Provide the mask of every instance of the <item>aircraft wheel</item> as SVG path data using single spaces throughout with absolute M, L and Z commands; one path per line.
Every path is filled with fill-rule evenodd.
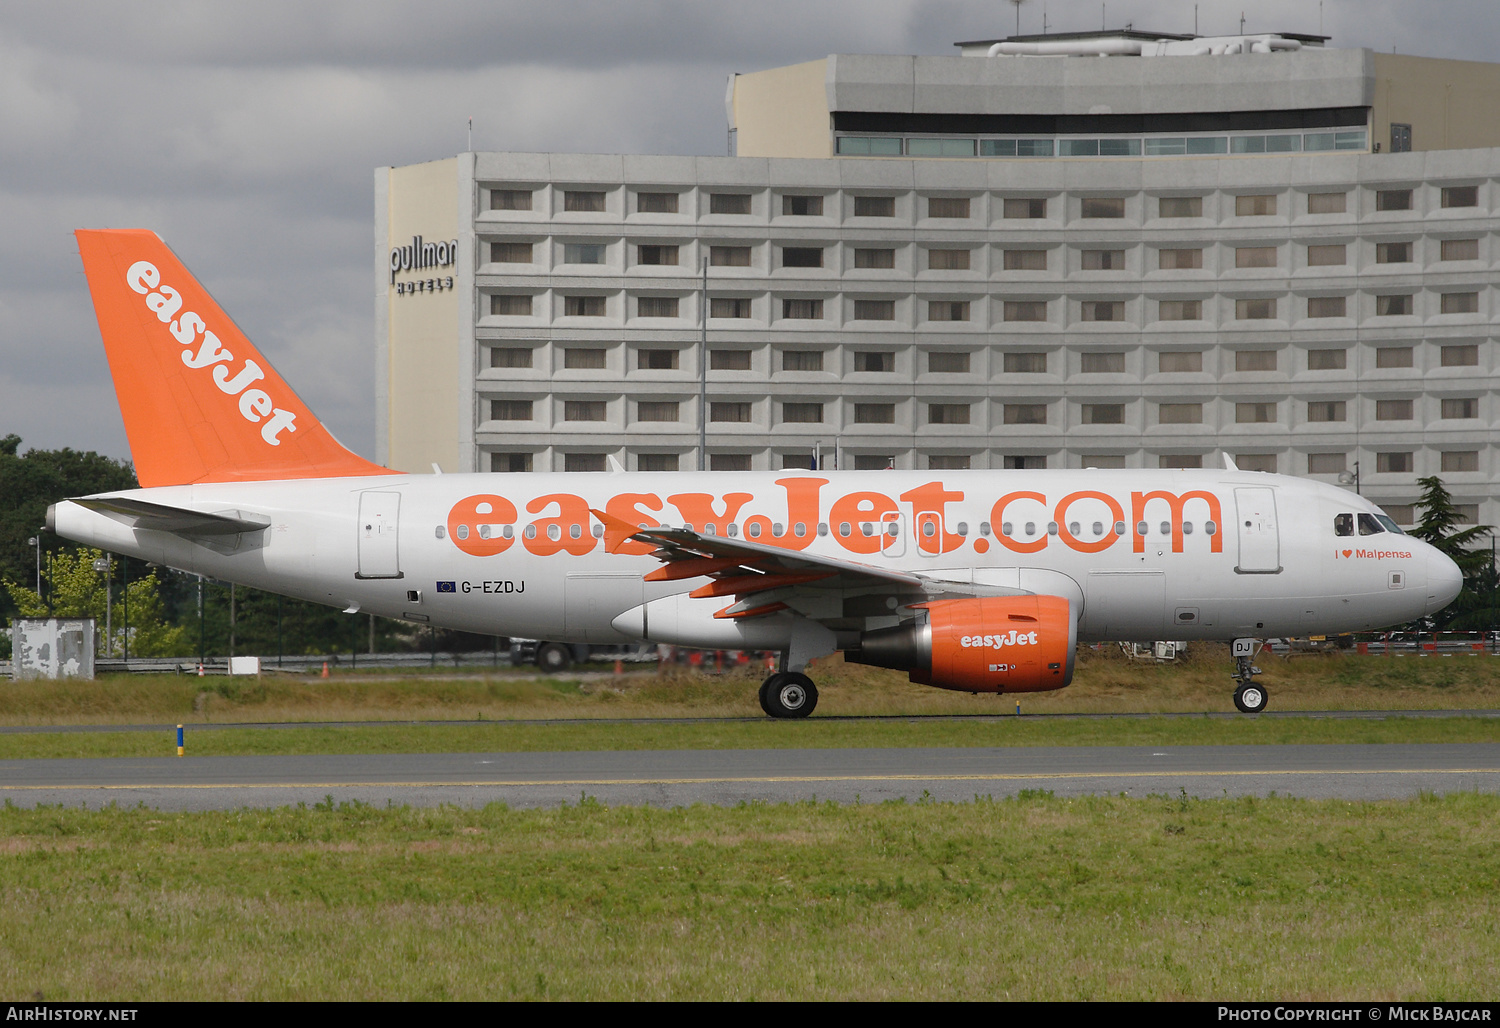
M 1238 710 L 1245 713 L 1261 713 L 1267 705 L 1268 697 L 1264 688 L 1253 683 L 1239 686 L 1234 693 L 1234 702 Z
M 762 706 L 771 717 L 782 719 L 798 719 L 807 717 L 815 709 L 818 697 L 816 687 L 810 678 L 800 673 L 785 673 L 768 678 L 762 689 Z
M 566 646 L 556 643 L 549 643 L 540 647 L 537 652 L 536 663 L 539 669 L 550 674 L 559 673 L 565 671 L 572 665 L 572 654 Z

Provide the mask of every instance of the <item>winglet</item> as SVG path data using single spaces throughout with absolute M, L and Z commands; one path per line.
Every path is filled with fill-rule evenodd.
M 78 230 L 76 234 L 138 479 L 146 487 L 195 483 L 383 475 L 395 474 L 350 452 L 334 438 L 158 236 L 148 230 Z
M 613 553 L 620 552 L 622 546 L 634 535 L 640 531 L 637 527 L 605 512 L 591 508 L 591 512 L 601 523 L 605 529 L 605 535 L 604 539 L 606 552 Z

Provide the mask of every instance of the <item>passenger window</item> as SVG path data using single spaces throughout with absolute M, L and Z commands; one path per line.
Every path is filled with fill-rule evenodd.
M 1374 516 L 1367 513 L 1360 513 L 1358 516 L 1359 532 L 1360 536 L 1365 536 L 1383 533 L 1385 531 Z
M 1343 513 L 1336 516 L 1334 520 L 1335 535 L 1340 537 L 1351 536 L 1354 534 L 1354 518 L 1352 514 L 1347 513 Z

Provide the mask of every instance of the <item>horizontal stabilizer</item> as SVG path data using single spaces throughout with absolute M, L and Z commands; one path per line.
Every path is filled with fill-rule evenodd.
M 170 506 L 129 497 L 92 497 L 70 500 L 75 504 L 100 513 L 132 528 L 167 532 L 187 537 L 220 536 L 259 532 L 270 526 L 271 519 L 263 515 L 238 511 L 211 513 Z

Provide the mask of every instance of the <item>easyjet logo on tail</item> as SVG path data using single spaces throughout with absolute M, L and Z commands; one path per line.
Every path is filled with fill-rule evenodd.
M 296 433 L 296 413 L 278 407 L 266 390 L 251 387 L 252 383 L 265 379 L 265 371 L 253 360 L 247 358 L 238 369 L 234 368 L 234 355 L 223 347 L 221 341 L 196 312 L 182 311 L 183 301 L 179 290 L 162 282 L 159 268 L 147 261 L 137 261 L 126 271 L 126 282 L 133 291 L 144 296 L 146 306 L 169 330 L 173 338 L 182 345 L 181 360 L 189 368 L 209 372 L 218 389 L 226 395 L 238 398 L 238 411 L 247 421 L 261 426 L 260 436 L 270 446 L 280 446 L 280 433 Z

